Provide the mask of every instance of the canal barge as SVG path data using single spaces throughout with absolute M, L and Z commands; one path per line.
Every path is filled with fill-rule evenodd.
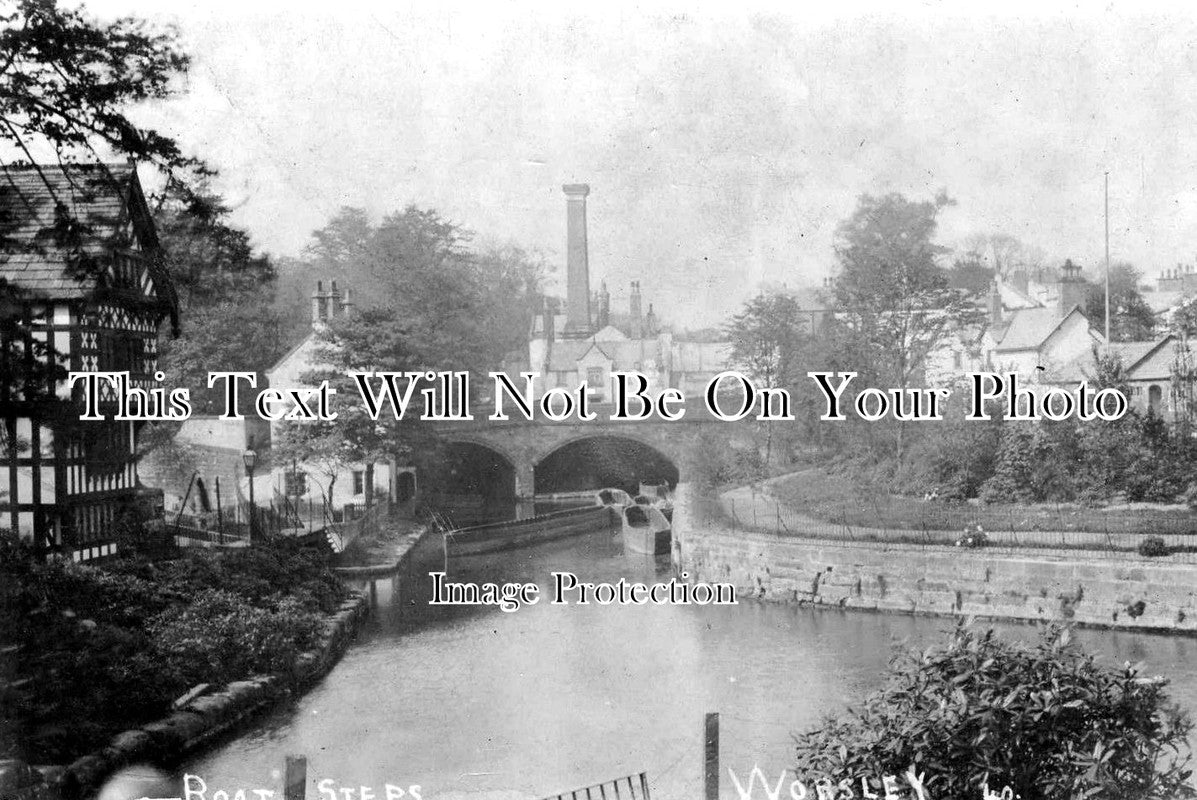
M 587 506 L 535 516 L 530 518 L 476 526 L 443 532 L 444 551 L 446 557 L 476 555 L 534 545 L 563 538 L 610 529 L 613 523 L 611 508 L 606 506 Z

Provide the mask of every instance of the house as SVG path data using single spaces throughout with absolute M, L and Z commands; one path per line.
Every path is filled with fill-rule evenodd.
M 1142 414 L 1151 413 L 1172 421 L 1181 410 L 1174 388 L 1179 384 L 1174 377 L 1179 373 L 1193 374 L 1191 359 L 1187 343 L 1178 336 L 1168 334 L 1157 339 L 1146 341 L 1111 343 L 1104 351 L 1119 357 L 1124 369 L 1130 407 Z M 1073 386 L 1081 380 L 1092 380 L 1098 370 L 1092 351 L 1058 376 L 1053 382 Z
M 3 282 L 0 406 L 5 444 L 0 475 L 0 522 L 43 553 L 59 553 L 80 561 L 114 554 L 123 517 L 138 513 L 137 436 L 140 422 L 113 420 L 117 397 L 105 382 L 99 396 L 104 421 L 81 421 L 83 386 L 69 390 L 66 372 L 127 371 L 131 387 L 156 389 L 158 327 L 168 318 L 177 332 L 177 300 L 135 167 L 125 164 L 6 166 L 0 186 L 0 278 Z
M 270 498 L 295 502 L 302 506 L 312 503 L 338 514 L 347 506 L 362 506 L 366 500 L 366 464 L 335 461 L 324 463 L 282 463 L 275 457 L 265 470 L 255 478 L 254 492 L 260 503 Z M 269 386 L 284 392 L 293 389 L 310 388 L 309 373 L 329 369 L 320 359 L 321 334 L 330 320 L 351 313 L 353 308 L 348 287 L 342 292 L 333 279 L 326 292 L 324 281 L 318 281 L 312 296 L 311 328 L 304 338 L 265 372 Z M 404 502 L 413 498 L 416 492 L 415 469 L 407 466 L 400 468 L 389 462 L 373 463 L 373 496 L 376 501 L 385 502 L 392 500 Z M 270 423 L 270 441 L 277 444 L 288 425 L 303 424 L 284 420 L 275 420 Z

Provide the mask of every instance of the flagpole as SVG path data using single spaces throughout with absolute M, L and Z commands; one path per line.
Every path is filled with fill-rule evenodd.
M 1110 339 L 1110 259 L 1109 236 L 1109 199 L 1108 184 L 1109 172 L 1106 170 L 1105 177 L 1105 339 L 1108 350 Z

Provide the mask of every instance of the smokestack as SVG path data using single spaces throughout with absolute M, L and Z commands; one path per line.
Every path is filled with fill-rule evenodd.
M 636 339 L 642 338 L 642 300 L 640 290 L 639 281 L 632 281 L 631 288 L 629 311 L 631 319 L 631 338 Z
M 587 336 L 591 331 L 586 211 L 586 198 L 590 190 L 588 184 L 567 184 L 562 187 L 567 197 L 567 303 L 565 335 Z

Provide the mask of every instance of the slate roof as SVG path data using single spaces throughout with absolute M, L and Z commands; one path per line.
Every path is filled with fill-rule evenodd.
M 0 277 L 33 296 L 55 299 L 73 299 L 86 297 L 96 289 L 96 281 L 72 275 L 69 268 L 80 255 L 99 256 L 132 244 L 126 232 L 132 222 L 141 245 L 152 256 L 147 260 L 161 300 L 174 317 L 177 304 L 169 275 L 159 261 L 159 245 L 133 164 L 81 164 L 77 165 L 7 165 L 0 168 Z
M 1168 374 L 1166 370 L 1158 374 L 1136 375 L 1132 374 L 1142 365 L 1147 364 L 1149 357 L 1177 338 L 1172 334 L 1167 334 L 1160 338 L 1148 341 L 1118 342 L 1109 345 L 1109 352 L 1119 355 L 1130 380 L 1145 380 L 1166 378 Z M 1053 376 L 1056 382 L 1071 382 L 1090 379 L 1097 368 L 1091 352 L 1081 360 L 1065 366 Z
M 1001 335 L 997 337 L 995 330 L 996 352 L 1000 352 L 1037 349 L 1074 313 L 1080 313 L 1076 307 L 1063 316 L 1054 307 L 1038 307 L 1013 310 L 1003 322 Z

